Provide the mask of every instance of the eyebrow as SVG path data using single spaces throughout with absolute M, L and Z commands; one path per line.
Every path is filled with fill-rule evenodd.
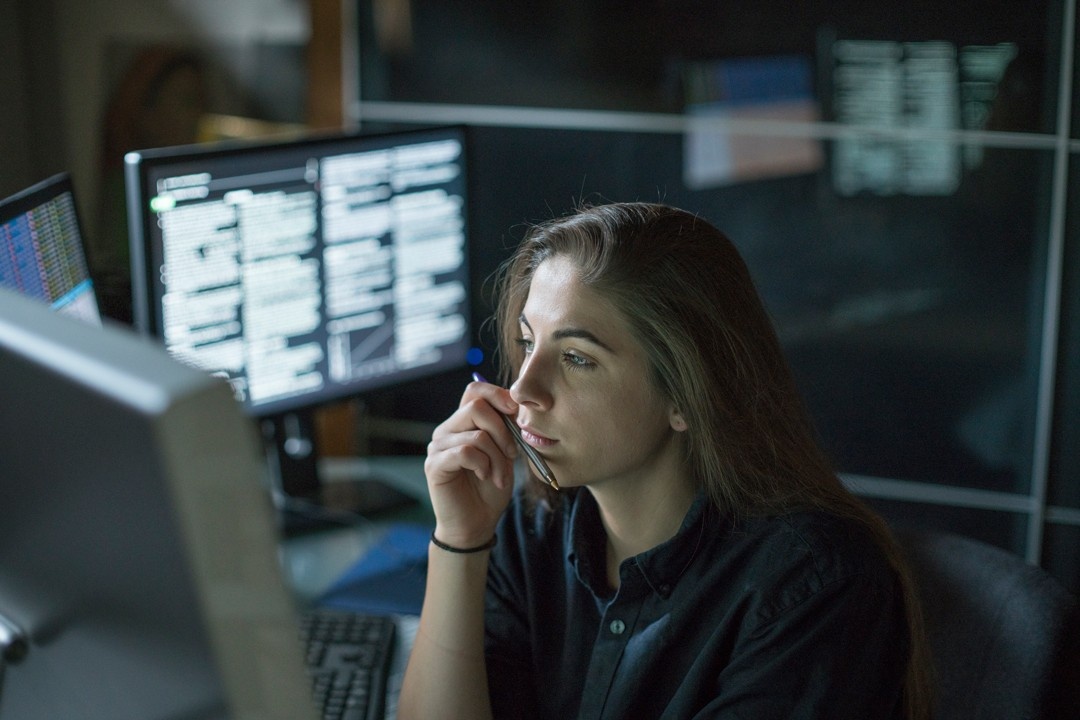
M 556 330 L 552 333 L 552 337 L 557 340 L 569 338 L 577 338 L 586 340 L 600 347 L 609 352 L 614 354 L 614 350 L 606 343 L 601 340 L 592 332 L 582 328 L 570 327 Z M 525 326 L 532 332 L 533 330 L 525 315 L 521 314 L 518 321 Z

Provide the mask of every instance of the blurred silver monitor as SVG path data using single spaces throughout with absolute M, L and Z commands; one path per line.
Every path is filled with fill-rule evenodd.
M 47 306 L 0 287 L 0 661 L 0 720 L 271 718 L 314 718 L 309 681 L 303 666 L 293 598 L 281 576 L 270 499 L 260 483 L 259 453 L 252 421 L 242 414 L 227 384 L 169 358 L 166 352 L 119 326 L 94 327 L 51 311 Z

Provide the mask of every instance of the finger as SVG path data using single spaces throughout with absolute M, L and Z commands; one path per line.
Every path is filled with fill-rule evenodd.
M 513 486 L 514 480 L 514 467 L 512 462 L 501 455 L 495 457 L 471 445 L 456 445 L 441 449 L 432 448 L 425 462 L 425 471 L 433 497 L 436 491 L 442 487 L 449 487 L 457 483 L 466 483 L 469 487 L 468 494 L 476 493 L 481 498 L 489 496 L 489 489 L 493 487 L 500 493 Z
M 472 445 L 454 444 L 441 448 L 433 447 L 434 443 L 429 448 L 429 453 L 425 463 L 425 472 L 434 485 L 448 484 L 459 480 L 463 474 L 470 474 L 481 480 L 490 476 L 492 465 L 491 456 Z
M 508 427 L 508 416 L 503 414 L 483 399 L 477 399 L 468 406 L 471 416 L 476 427 L 488 433 L 499 446 L 506 457 L 512 459 L 518 457 L 518 447 L 514 436 Z
M 480 478 L 494 483 L 497 487 L 502 488 L 513 482 L 513 459 L 507 456 L 500 444 L 484 429 L 474 428 L 470 430 L 434 436 L 428 447 L 429 457 L 433 467 L 446 481 L 455 476 L 461 470 L 468 470 L 474 473 Z
M 507 427 L 503 416 L 484 398 L 475 397 L 463 403 L 456 412 L 434 431 L 433 438 L 441 438 L 474 430 L 482 430 L 489 434 L 499 446 L 503 455 L 511 459 L 517 458 L 518 448 L 514 437 Z
M 518 409 L 518 404 L 513 399 L 509 391 L 497 385 L 478 380 L 469 383 L 462 396 L 461 404 L 463 405 L 476 398 L 483 398 L 495 409 L 505 414 L 514 415 Z

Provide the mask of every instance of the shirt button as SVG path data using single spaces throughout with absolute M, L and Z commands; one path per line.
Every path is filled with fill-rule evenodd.
M 617 635 L 621 635 L 625 630 L 625 623 L 621 620 L 616 619 L 611 622 L 609 628 L 612 634 Z

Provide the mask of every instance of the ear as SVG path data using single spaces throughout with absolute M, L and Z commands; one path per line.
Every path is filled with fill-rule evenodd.
M 688 425 L 680 411 L 673 407 L 670 412 L 669 417 L 669 424 L 672 429 L 677 432 L 683 432 L 688 429 Z

